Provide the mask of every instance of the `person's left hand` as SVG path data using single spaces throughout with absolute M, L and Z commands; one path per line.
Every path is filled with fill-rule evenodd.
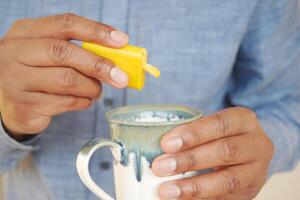
M 249 200 L 254 198 L 258 193 L 264 184 L 268 174 L 269 165 L 273 155 L 274 149 L 273 143 L 267 136 L 261 127 L 257 118 L 254 112 L 248 109 L 239 107 L 224 110 L 209 116 L 204 117 L 191 123 L 179 126 L 162 137 L 161 144 L 162 148 L 166 154 L 160 156 L 153 161 L 152 168 L 155 174 L 159 176 L 166 176 L 173 175 L 190 171 L 195 171 L 207 169 L 213 169 L 212 173 L 203 174 L 198 176 L 176 181 L 167 182 L 161 185 L 158 190 L 160 197 L 165 200 L 191 200 L 207 199 L 226 200 Z

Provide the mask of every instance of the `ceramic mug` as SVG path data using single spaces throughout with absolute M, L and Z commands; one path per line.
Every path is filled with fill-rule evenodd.
M 118 108 L 106 113 L 109 122 L 111 135 L 111 140 L 101 138 L 92 140 L 82 147 L 77 157 L 76 165 L 79 176 L 83 182 L 95 195 L 104 200 L 113 200 L 113 198 L 96 185 L 90 175 L 88 167 L 91 156 L 98 148 L 107 147 L 111 149 L 114 159 L 114 173 L 116 197 L 117 200 L 155 200 L 159 199 L 157 189 L 160 184 L 167 181 L 190 177 L 196 174 L 196 172 L 190 172 L 173 176 L 165 177 L 158 177 L 154 175 L 151 169 L 151 164 L 154 159 L 163 153 L 160 144 L 161 137 L 172 129 L 179 125 L 187 123 L 202 117 L 202 113 L 189 107 L 173 105 L 142 105 L 138 106 L 130 106 Z

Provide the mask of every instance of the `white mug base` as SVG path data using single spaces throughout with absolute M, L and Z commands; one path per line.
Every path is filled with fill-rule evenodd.
M 159 177 L 155 176 L 150 167 L 150 165 L 144 156 L 141 159 L 142 177 L 140 182 L 138 181 L 136 175 L 135 156 L 132 152 L 129 156 L 129 162 L 128 166 L 124 166 L 118 162 L 114 166 L 114 172 L 116 192 L 116 200 L 160 200 L 157 191 L 158 187 L 161 183 L 173 180 L 181 179 L 193 176 L 197 174 L 196 172 L 190 172 L 173 176 L 165 177 Z

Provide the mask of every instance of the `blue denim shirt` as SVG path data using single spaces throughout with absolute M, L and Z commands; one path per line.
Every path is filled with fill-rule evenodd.
M 19 18 L 37 17 L 67 12 L 73 12 L 114 26 L 128 33 L 132 44 L 142 46 L 148 49 L 150 62 L 160 68 L 162 74 L 159 79 L 148 77 L 144 91 L 120 90 L 105 86 L 103 98 L 87 111 L 68 113 L 55 117 L 47 130 L 35 140 L 20 144 L 10 138 L 0 126 L 0 172 L 5 174 L 5 198 L 9 200 L 28 199 L 52 199 L 67 200 L 97 199 L 84 186 L 80 181 L 75 170 L 75 161 L 76 155 L 82 145 L 92 138 L 109 136 L 104 113 L 112 108 L 126 105 L 164 103 L 181 104 L 196 107 L 208 114 L 229 106 L 238 105 L 249 107 L 256 112 L 264 129 L 274 142 L 276 151 L 269 174 L 291 169 L 299 159 L 300 147 L 300 80 L 300 6 L 297 0 L 185 0 L 142 1 L 136 0 L 76 0 L 72 1 L 46 0 L 0 0 L 0 34 L 4 35 L 12 23 Z M 97 183 L 101 185 L 110 193 L 114 193 L 110 154 L 104 150 L 94 155 L 91 165 L 91 173 Z M 47 192 L 36 189 L 27 171 L 17 165 L 30 154 L 40 183 Z M 43 194 L 43 197 L 36 197 L 37 193 Z

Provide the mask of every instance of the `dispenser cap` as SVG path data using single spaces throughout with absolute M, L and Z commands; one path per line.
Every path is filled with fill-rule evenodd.
M 129 82 L 128 86 L 132 88 L 140 90 L 143 88 L 145 80 L 145 71 L 157 78 L 160 76 L 160 71 L 155 67 L 147 63 L 147 50 L 144 48 L 133 46 L 128 45 L 122 48 L 118 49 L 106 47 L 93 43 L 83 42 L 82 47 L 98 55 L 108 59 L 115 63 L 115 64 L 125 72 L 126 72 L 129 78 Z

